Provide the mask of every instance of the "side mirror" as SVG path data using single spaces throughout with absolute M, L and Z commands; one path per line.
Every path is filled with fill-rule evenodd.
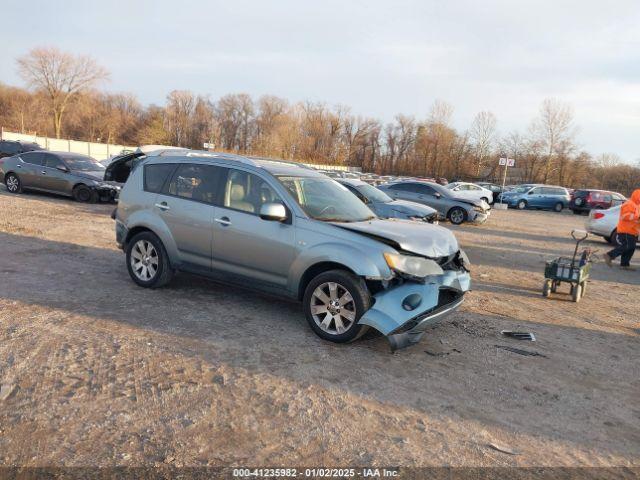
M 435 192 L 433 195 L 435 196 L 433 197 L 440 198 L 441 198 L 441 194 L 439 192 Z
M 282 222 L 287 219 L 287 213 L 285 207 L 280 203 L 266 203 L 261 206 L 259 214 L 260 218 L 264 220 L 271 221 L 275 221 Z
M 67 173 L 69 172 L 69 168 L 67 166 L 63 165 L 57 165 L 56 168 L 57 169 L 63 172 Z
M 456 187 L 452 190 L 455 191 L 459 191 L 460 189 L 460 187 Z
M 528 195 L 533 195 L 534 193 L 534 191 L 530 191 L 529 190 Z

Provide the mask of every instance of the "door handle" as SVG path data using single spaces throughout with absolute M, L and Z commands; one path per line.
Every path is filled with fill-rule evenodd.
M 22 168 L 22 165 L 18 164 L 17 167 L 18 168 Z
M 170 210 L 170 208 L 165 201 L 160 203 L 156 203 L 155 206 L 156 207 L 164 211 L 166 211 Z
M 214 219 L 214 221 L 224 226 L 228 226 L 231 225 L 231 222 L 229 218 L 225 216 L 226 217 L 218 218 Z
M 46 171 L 42 170 L 44 171 L 41 171 L 42 176 L 43 175 L 46 175 Z

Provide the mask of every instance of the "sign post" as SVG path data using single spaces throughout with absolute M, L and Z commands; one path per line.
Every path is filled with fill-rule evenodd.
M 505 209 L 508 207 L 503 204 L 503 199 L 504 189 L 506 181 L 506 176 L 508 167 L 511 167 L 515 166 L 515 160 L 510 158 L 504 157 L 499 158 L 499 165 L 504 167 L 502 185 L 500 200 L 499 206 L 493 205 L 499 209 Z

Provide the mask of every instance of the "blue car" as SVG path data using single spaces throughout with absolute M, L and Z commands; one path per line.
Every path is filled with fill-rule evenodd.
M 394 218 L 424 221 L 430 223 L 437 223 L 438 219 L 438 212 L 434 209 L 428 206 L 409 201 L 394 199 L 379 189 L 361 180 L 347 179 L 336 180 L 353 193 L 375 213 L 379 218 Z
M 570 195 L 567 189 L 563 187 L 540 184 L 523 184 L 509 191 L 502 193 L 499 197 L 499 202 L 505 203 L 510 207 L 521 209 L 533 208 L 536 209 L 548 209 L 560 212 L 569 205 L 570 199 Z

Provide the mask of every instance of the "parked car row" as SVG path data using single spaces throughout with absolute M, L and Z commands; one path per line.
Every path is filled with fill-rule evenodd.
M 52 152 L 36 148 L 8 157 L 0 158 L 0 181 L 4 182 L 9 193 L 19 193 L 25 190 L 32 190 L 41 191 L 69 196 L 80 202 L 95 202 L 99 200 L 111 201 L 115 199 L 120 188 L 116 183 L 104 181 L 104 167 L 92 158 L 84 155 L 66 152 Z

